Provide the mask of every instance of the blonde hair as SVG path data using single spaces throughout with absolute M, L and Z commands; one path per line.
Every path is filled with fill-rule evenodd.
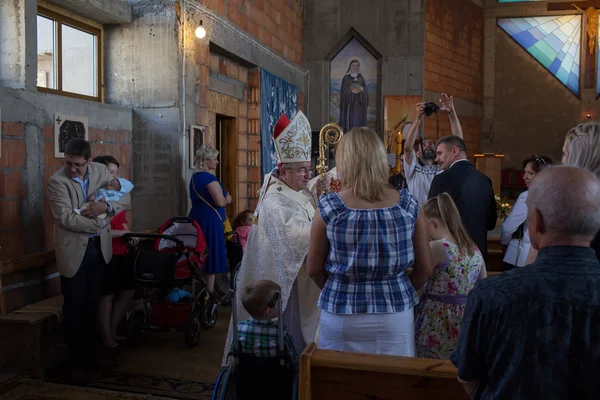
M 202 144 L 195 154 L 195 163 L 197 171 L 202 171 L 207 172 L 206 164 L 206 160 L 213 159 L 217 157 L 219 153 L 213 146 L 206 144 Z
M 586 122 L 578 125 L 570 130 L 566 135 L 565 142 L 568 143 L 568 152 L 566 164 L 579 167 L 586 168 L 600 178 L 600 122 Z
M 474 255 L 475 244 L 469 236 L 462 221 L 458 210 L 451 196 L 447 193 L 442 193 L 436 197 L 428 200 L 423 208 L 424 213 L 428 219 L 434 219 L 442 223 L 448 232 L 452 240 L 458 247 L 461 253 L 470 256 Z
M 244 287 L 241 298 L 242 304 L 248 313 L 254 318 L 261 318 L 265 315 L 269 301 L 276 292 L 281 292 L 281 287 L 276 283 L 270 280 L 260 280 L 256 281 L 253 281 L 249 283 Z
M 388 183 L 389 175 L 389 167 L 383 142 L 372 129 L 365 127 L 358 127 L 352 129 L 343 135 L 335 150 L 336 165 L 345 189 L 351 190 L 353 194 L 362 199 L 370 202 L 381 201 L 384 189 L 393 187 Z

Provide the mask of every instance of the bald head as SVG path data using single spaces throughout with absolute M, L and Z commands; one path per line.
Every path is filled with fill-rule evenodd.
M 536 179 L 530 184 L 527 202 L 529 215 L 528 222 L 531 240 L 535 248 L 561 244 L 583 245 L 587 247 L 600 228 L 600 180 L 592 173 L 581 168 L 569 166 L 557 166 L 548 168 L 537 174 Z

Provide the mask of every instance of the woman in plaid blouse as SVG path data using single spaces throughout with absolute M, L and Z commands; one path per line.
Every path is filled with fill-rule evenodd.
M 369 127 L 353 128 L 343 136 L 336 149 L 336 165 L 344 186 L 339 193 L 327 193 L 320 198 L 312 227 L 307 261 L 308 273 L 322 290 L 318 303 L 321 310 L 319 347 L 326 349 L 395 355 L 414 356 L 414 325 L 413 308 L 417 303 L 416 289 L 421 288 L 434 270 L 427 235 L 427 222 L 420 216 L 417 202 L 407 190 L 396 191 L 388 182 L 388 165 L 383 143 Z M 414 267 L 409 275 L 405 273 L 409 267 Z

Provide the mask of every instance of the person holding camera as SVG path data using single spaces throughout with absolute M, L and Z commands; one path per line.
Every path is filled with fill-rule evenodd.
M 409 191 L 417 200 L 420 205 L 424 205 L 428 198 L 428 195 L 433 178 L 442 171 L 439 165 L 435 163 L 436 155 L 436 149 L 435 144 L 431 139 L 419 140 L 419 145 L 415 150 L 415 144 L 418 137 L 418 132 L 425 115 L 430 116 L 433 112 L 442 111 L 447 112 L 450 122 L 452 134 L 461 138 L 463 137 L 462 129 L 456 113 L 452 96 L 442 93 L 440 100 L 440 106 L 434 103 L 418 103 L 416 120 L 412 124 L 406 137 L 406 143 L 404 149 L 404 169 Z

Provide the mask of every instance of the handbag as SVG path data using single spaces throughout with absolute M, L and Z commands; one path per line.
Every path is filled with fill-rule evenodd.
M 524 232 L 526 221 L 522 223 L 521 223 L 517 229 L 512 235 L 512 239 L 517 239 L 518 241 L 517 247 L 517 251 L 515 263 L 515 267 L 518 267 L 519 257 L 520 259 L 521 247 L 522 241 L 524 237 Z
M 197 196 L 215 212 L 220 220 L 222 221 L 223 225 L 224 233 L 226 234 L 225 239 L 228 240 L 233 236 L 233 230 L 230 222 L 227 216 L 226 216 L 225 220 L 222 219 L 218 211 L 207 201 L 198 193 L 195 187 L 195 183 L 193 177 L 192 178 L 192 185 L 193 189 Z

